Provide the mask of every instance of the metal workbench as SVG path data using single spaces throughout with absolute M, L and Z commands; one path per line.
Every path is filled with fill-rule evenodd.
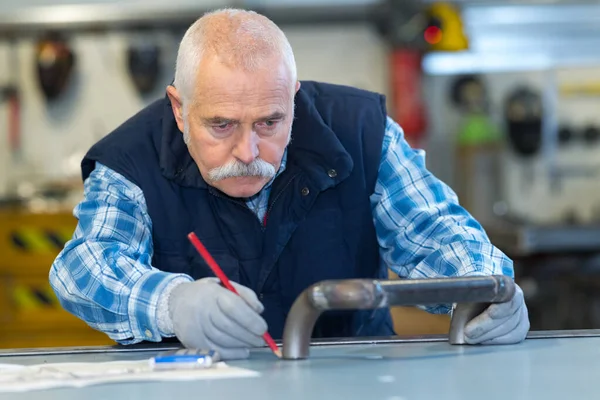
M 564 331 L 560 332 L 532 332 L 524 343 L 511 346 L 451 346 L 443 336 L 403 338 L 345 340 L 313 343 L 310 359 L 295 361 L 277 360 L 266 348 L 253 351 L 249 360 L 229 362 L 230 365 L 258 371 L 261 377 L 190 382 L 101 385 L 78 389 L 59 389 L 25 393 L 0 394 L 0 399 L 28 400 L 41 399 L 84 399 L 88 400 L 113 399 L 143 400 L 166 399 L 305 399 L 366 399 L 389 400 L 436 399 L 455 400 L 578 399 L 598 399 L 597 377 L 600 370 L 600 331 Z M 82 362 L 145 359 L 168 347 L 160 347 L 104 348 L 3 351 L 0 355 L 0 363 L 33 364 L 63 362 Z

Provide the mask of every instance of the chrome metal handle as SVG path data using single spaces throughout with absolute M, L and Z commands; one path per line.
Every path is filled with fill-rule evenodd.
M 315 324 L 322 312 L 329 310 L 372 309 L 394 306 L 433 304 L 458 304 L 453 313 L 448 340 L 453 344 L 462 344 L 465 324 L 489 304 L 509 301 L 514 296 L 515 288 L 513 280 L 505 276 L 483 276 L 477 277 L 401 280 L 344 280 L 322 281 L 311 286 L 302 292 L 293 304 L 286 321 L 283 337 L 283 358 L 290 360 L 308 358 L 310 347 L 311 335 Z

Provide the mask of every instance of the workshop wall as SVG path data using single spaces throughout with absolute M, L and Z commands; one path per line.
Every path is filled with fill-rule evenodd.
M 104 34 L 78 34 L 67 38 L 76 56 L 76 65 L 65 93 L 57 100 L 48 104 L 41 93 L 35 73 L 34 54 L 34 43 L 32 39 L 20 39 L 12 49 L 7 43 L 0 43 L 0 85 L 16 81 L 21 91 L 21 133 L 22 139 L 21 158 L 9 154 L 7 142 L 7 105 L 0 114 L 0 124 L 2 135 L 0 146 L 0 195 L 6 193 L 12 182 L 59 180 L 79 177 L 79 161 L 89 146 L 116 127 L 138 110 L 164 93 L 164 87 L 172 80 L 172 70 L 180 37 L 170 32 L 156 32 L 140 35 L 113 32 Z M 370 27 L 353 25 L 315 28 L 295 27 L 285 30 L 295 50 L 300 78 L 352 85 L 387 94 L 387 49 L 378 36 Z M 160 44 L 163 69 L 155 91 L 145 97 L 137 94 L 126 68 L 126 49 L 129 44 L 148 40 Z M 18 66 L 13 65 L 16 56 Z

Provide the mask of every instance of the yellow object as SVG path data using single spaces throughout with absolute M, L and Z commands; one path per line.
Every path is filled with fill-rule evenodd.
M 106 335 L 91 328 L 84 322 L 63 309 L 49 284 L 48 275 L 52 262 L 67 241 L 71 238 L 77 222 L 70 212 L 58 213 L 31 213 L 24 210 L 0 210 L 0 287 L 0 348 L 47 347 L 100 345 L 110 345 L 115 344 Z
M 21 286 L 17 286 L 13 288 L 13 300 L 16 306 L 21 310 L 29 310 L 38 309 L 41 307 L 40 303 L 33 293 L 27 287 Z
M 23 246 L 23 248 L 34 252 L 53 254 L 56 250 L 56 246 L 47 237 L 43 231 L 34 227 L 23 227 L 13 232 L 13 237 L 19 241 Z
M 430 44 L 432 50 L 437 51 L 460 51 L 467 50 L 469 46 L 468 40 L 465 35 L 462 21 L 459 9 L 450 3 L 442 2 L 438 2 L 431 5 L 428 9 L 428 14 L 431 20 L 440 22 L 439 28 L 432 24 L 424 33 L 426 41 Z
M 592 97 L 600 96 L 600 82 L 588 82 L 586 83 L 564 84 L 559 87 L 559 91 L 560 95 L 565 96 L 594 96 Z

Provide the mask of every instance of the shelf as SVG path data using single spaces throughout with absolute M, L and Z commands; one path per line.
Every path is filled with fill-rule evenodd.
M 586 44 L 585 49 L 574 46 L 570 49 L 561 53 L 552 54 L 541 52 L 531 52 L 527 53 L 517 52 L 478 53 L 469 51 L 461 52 L 438 52 L 425 54 L 422 64 L 424 73 L 433 76 L 471 74 L 486 74 L 537 71 L 546 71 L 563 68 L 576 67 L 592 67 L 600 65 L 600 53 L 590 51 Z
M 92 333 L 96 332 L 84 322 L 76 317 L 61 309 L 46 308 L 42 308 L 37 310 L 33 310 L 21 311 L 14 315 L 9 317 L 10 323 L 0 325 L 0 337 L 8 332 L 30 332 L 56 330 L 56 329 L 77 331 L 81 333 Z
M 511 256 L 525 256 L 567 253 L 584 253 L 600 251 L 600 225 L 580 226 L 543 226 L 507 225 L 485 227 L 492 243 Z
M 71 238 L 77 222 L 71 213 L 41 214 L 0 211 L 0 255 L 0 275 L 21 276 L 43 276 L 47 277 L 48 271 L 54 260 L 63 247 L 65 242 Z
M 0 35 L 19 35 L 54 29 L 65 31 L 91 31 L 108 29 L 179 28 L 186 28 L 204 13 L 214 8 L 205 4 L 201 5 L 190 4 L 173 6 L 167 3 L 159 4 L 135 3 L 137 4 L 71 4 L 18 8 L 0 13 Z M 280 25 L 308 24 L 361 23 L 378 21 L 384 13 L 382 2 L 367 2 L 347 5 L 299 6 L 256 6 L 250 8 L 267 16 Z

